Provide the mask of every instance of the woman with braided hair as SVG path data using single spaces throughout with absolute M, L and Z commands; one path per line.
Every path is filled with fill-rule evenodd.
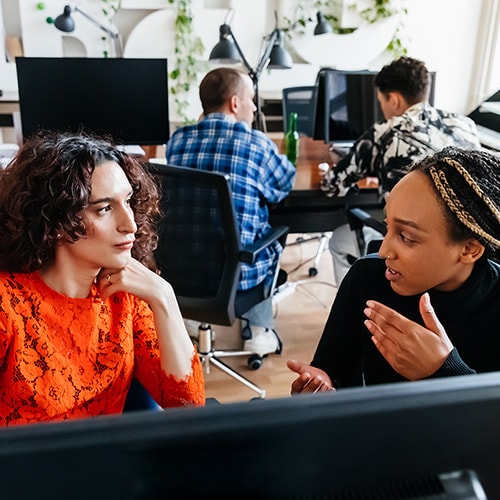
M 299 375 L 292 384 L 292 393 L 325 391 L 348 386 L 375 384 L 495 371 L 500 370 L 500 331 L 498 325 L 498 313 L 500 309 L 500 265 L 493 258 L 500 248 L 500 158 L 488 152 L 449 147 L 412 165 L 410 172 L 398 182 L 389 195 L 386 207 L 387 232 L 377 256 L 373 255 L 358 259 L 349 271 L 339 290 L 311 365 L 291 359 L 287 366 Z

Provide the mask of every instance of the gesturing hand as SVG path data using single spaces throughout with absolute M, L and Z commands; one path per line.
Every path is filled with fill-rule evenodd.
M 324 371 L 297 360 L 289 360 L 287 363 L 288 368 L 300 376 L 294 380 L 291 387 L 291 395 L 308 392 L 311 393 L 333 391 L 332 383 L 328 375 Z
M 410 320 L 393 310 L 378 302 L 369 300 L 364 312 L 367 317 L 365 324 L 372 335 L 372 340 L 379 351 L 393 368 L 396 372 L 410 380 L 417 380 L 430 376 L 440 368 L 452 350 L 453 346 L 432 307 L 428 293 L 421 295 L 419 303 L 420 312 L 426 328 Z

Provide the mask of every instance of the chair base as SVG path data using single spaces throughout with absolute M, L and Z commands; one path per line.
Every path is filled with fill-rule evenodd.
M 199 327 L 198 351 L 205 373 L 210 373 L 210 366 L 211 364 L 258 394 L 260 399 L 265 399 L 266 395 L 266 391 L 262 389 L 246 378 L 237 372 L 221 360 L 220 357 L 239 356 L 250 356 L 254 354 L 253 352 L 244 350 L 240 351 L 218 351 L 213 349 L 212 342 L 212 329 L 209 324 L 202 323 Z
M 322 233 L 319 238 L 319 245 L 314 259 L 313 266 L 309 268 L 308 273 L 310 277 L 318 275 L 318 268 L 321 257 L 327 246 L 331 237 L 330 234 Z
M 318 273 L 318 268 L 320 260 L 322 256 L 328 245 L 329 241 L 331 237 L 331 232 L 324 232 L 307 238 L 298 238 L 295 242 L 287 243 L 287 246 L 295 245 L 317 240 L 319 241 L 318 248 L 315 255 L 313 265 L 309 269 L 307 274 L 311 277 L 315 277 Z

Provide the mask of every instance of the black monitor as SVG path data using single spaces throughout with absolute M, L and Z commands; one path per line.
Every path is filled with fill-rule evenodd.
M 323 140 L 328 143 L 339 144 L 343 143 L 347 145 L 351 144 L 376 122 L 385 120 L 377 98 L 377 90 L 374 84 L 374 79 L 378 72 L 366 71 L 346 71 L 327 68 L 322 68 L 318 73 L 316 80 L 317 92 L 317 100 L 315 109 L 314 139 Z M 432 76 L 429 103 L 434 104 L 435 74 L 431 72 Z
M 136 413 L 53 424 L 36 424 L 0 429 L 0 475 L 3 497 L 10 498 L 86 499 L 95 497 L 111 499 L 148 498 L 330 498 L 334 499 L 477 498 L 464 495 L 467 479 L 479 490 L 477 479 L 490 499 L 500 498 L 500 425 L 500 373 L 484 374 L 341 390 L 333 393 L 254 401 L 243 403 Z M 447 488 L 462 492 L 462 496 L 442 494 Z
M 491 149 L 496 152 L 500 152 L 500 90 L 497 90 L 494 94 L 490 96 L 478 106 L 468 115 L 476 124 L 479 138 L 482 145 L 486 148 Z
M 490 96 L 471 112 L 468 116 L 479 126 L 495 132 L 500 133 L 500 89 Z
M 55 58 L 17 57 L 16 62 L 19 93 L 21 126 L 23 138 L 27 138 L 39 129 L 49 129 L 74 132 L 84 130 L 109 136 L 118 144 L 129 145 L 164 145 L 169 139 L 168 77 L 167 59 L 97 58 Z

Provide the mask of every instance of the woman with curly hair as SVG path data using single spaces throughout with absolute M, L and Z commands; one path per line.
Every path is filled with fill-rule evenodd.
M 410 172 L 397 183 L 388 197 L 386 208 L 387 231 L 377 256 L 373 255 L 357 260 L 349 271 L 339 290 L 311 365 L 294 360 L 288 366 L 299 375 L 292 384 L 292 393 L 323 391 L 349 386 L 374 384 L 488 372 L 500 370 L 500 333 L 498 325 L 498 313 L 500 309 L 500 265 L 496 259 L 500 245 L 500 158 L 492 153 L 448 147 L 413 164 Z
M 105 140 L 94 136 L 42 132 L 26 141 L 14 159 L 0 174 L 0 425 L 6 425 L 77 418 L 122 412 L 133 376 L 144 386 L 160 406 L 203 405 L 205 397 L 200 361 L 186 331 L 172 287 L 155 272 L 153 253 L 157 240 L 155 225 L 159 217 L 157 184 L 137 160 L 121 152 Z

